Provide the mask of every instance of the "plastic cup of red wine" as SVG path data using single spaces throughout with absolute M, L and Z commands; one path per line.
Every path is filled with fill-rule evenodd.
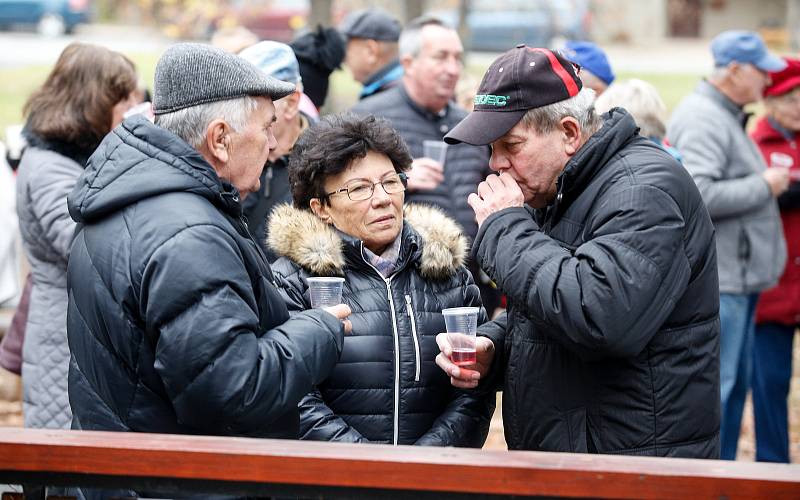
M 442 310 L 449 341 L 452 348 L 451 360 L 457 365 L 470 365 L 476 363 L 476 339 L 477 321 L 479 308 L 475 307 L 460 307 L 458 308 L 451 308 Z

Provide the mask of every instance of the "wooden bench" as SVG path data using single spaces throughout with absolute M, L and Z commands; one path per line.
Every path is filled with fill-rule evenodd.
M 170 492 L 210 492 L 244 495 L 295 495 L 319 498 L 459 498 L 478 494 L 481 498 L 518 497 L 670 498 L 771 498 L 800 499 L 800 466 L 796 465 L 533 452 L 515 452 L 374 445 L 359 445 L 218 437 L 0 428 L 0 482 L 8 484 L 43 485 L 72 485 Z

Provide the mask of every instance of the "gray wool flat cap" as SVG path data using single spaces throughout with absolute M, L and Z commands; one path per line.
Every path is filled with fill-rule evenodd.
M 359 38 L 390 42 L 398 42 L 402 28 L 399 21 L 387 12 L 379 8 L 372 8 L 352 12 L 346 17 L 340 26 L 339 31 L 347 38 Z
M 166 50 L 157 63 L 155 74 L 153 105 L 155 115 L 168 113 L 196 105 L 246 96 L 263 96 L 277 100 L 290 94 L 296 89 L 294 84 L 281 81 L 265 74 L 252 64 L 238 56 L 209 45 L 194 43 L 181 43 L 172 46 Z

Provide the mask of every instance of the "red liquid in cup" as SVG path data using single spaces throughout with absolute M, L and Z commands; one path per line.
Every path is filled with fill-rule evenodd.
M 465 365 L 470 365 L 476 363 L 476 351 L 473 349 L 453 349 L 452 356 L 451 356 L 453 363 L 460 366 Z

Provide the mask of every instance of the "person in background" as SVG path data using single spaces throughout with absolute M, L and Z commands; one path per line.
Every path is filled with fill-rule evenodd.
M 25 255 L 31 267 L 32 285 L 23 349 L 22 373 L 24 397 L 23 413 L 26 427 L 69 428 L 72 418 L 68 399 L 67 376 L 70 355 L 66 330 L 68 297 L 67 282 L 67 266 L 75 225 L 67 210 L 67 197 L 84 171 L 85 164 L 106 134 L 121 122 L 123 114 L 134 104 L 137 79 L 134 63 L 121 54 L 96 45 L 73 43 L 65 48 L 42 86 L 29 97 L 23 110 L 25 120 L 24 135 L 28 144 L 22 156 L 17 176 L 17 210 Z
M 787 248 L 787 261 L 778 285 L 762 293 L 756 309 L 756 326 L 753 345 L 752 389 L 756 444 L 756 461 L 790 462 L 787 401 L 792 373 L 792 351 L 795 332 L 800 323 L 800 148 L 800 58 L 786 58 L 787 67 L 782 71 L 769 74 L 773 83 L 764 89 L 765 116 L 759 119 L 751 136 L 760 149 L 769 168 L 788 170 L 792 180 L 787 191 L 777 197 Z
M 256 34 L 244 27 L 240 26 L 231 26 L 218 29 L 214 32 L 210 41 L 213 46 L 218 47 L 230 53 L 235 54 L 259 42 L 259 38 Z
M 327 98 L 330 74 L 340 67 L 345 57 L 345 42 L 339 31 L 331 27 L 325 28 L 318 26 L 316 30 L 303 33 L 293 40 L 289 45 L 294 52 L 299 64 L 299 71 L 304 83 L 305 95 L 307 95 L 317 110 L 322 109 Z M 309 109 L 306 113 L 311 114 Z
M 720 348 L 721 405 L 720 458 L 731 460 L 736 458 L 742 412 L 749 387 L 755 312 L 759 294 L 777 283 L 786 261 L 786 251 L 776 199 L 788 188 L 788 169 L 767 169 L 761 153 L 745 131 L 747 115 L 743 109 L 744 105 L 759 101 L 770 80 L 768 72 L 782 70 L 787 63 L 768 52 L 761 37 L 754 32 L 733 30 L 720 33 L 710 42 L 715 68 L 710 77 L 700 82 L 693 93 L 683 99 L 673 113 L 667 131 L 668 139 L 681 153 L 685 167 L 695 180 L 715 227 L 719 274 L 721 343 Z
M 497 58 L 487 70 L 478 92 L 474 111 L 446 136 L 445 141 L 492 145 L 491 168 L 500 175 L 489 175 L 468 198 L 481 227 L 472 250 L 480 264 L 508 298 L 508 311 L 478 329 L 477 365 L 459 368 L 452 361 L 452 348 L 445 333 L 437 338 L 442 351 L 436 360 L 458 387 L 492 391 L 503 386 L 504 430 L 509 449 L 702 458 L 717 458 L 719 445 L 718 292 L 713 226 L 694 182 L 664 150 L 638 134 L 634 120 L 624 109 L 616 108 L 600 118 L 594 110 L 594 91 L 583 87 L 570 61 L 549 50 L 521 45 Z
M 344 64 L 348 67 L 355 80 L 363 85 L 358 99 L 363 99 L 397 85 L 404 72 L 398 57 L 398 42 L 402 28 L 400 22 L 384 10 L 375 8 L 351 12 L 344 20 L 339 29 L 347 40 Z
M 400 36 L 399 47 L 404 73 L 400 82 L 397 86 L 362 100 L 352 108 L 353 112 L 363 115 L 371 114 L 388 119 L 407 144 L 414 160 L 408 175 L 408 190 L 405 202 L 431 205 L 439 208 L 458 223 L 469 238 L 473 239 L 478 232 L 474 214 L 467 202 L 467 197 L 488 173 L 489 148 L 461 145 L 447 147 L 444 165 L 436 159 L 424 157 L 424 141 L 442 141 L 444 135 L 459 123 L 468 113 L 453 102 L 456 86 L 463 69 L 463 48 L 457 32 L 437 18 L 424 16 L 410 22 Z M 500 304 L 500 295 L 471 260 L 468 266 L 480 287 L 484 305 L 491 314 Z
M 298 63 L 294 53 L 288 45 L 273 41 L 263 41 L 242 51 L 239 56 L 251 63 L 267 75 L 281 81 L 295 84 L 295 90 L 286 97 L 274 101 L 276 118 L 274 135 L 277 143 L 276 147 L 270 151 L 267 163 L 261 175 L 259 189 L 247 197 L 243 203 L 243 211 L 248 220 L 248 226 L 256 241 L 263 247 L 270 263 L 278 257 L 266 246 L 267 230 L 266 219 L 275 205 L 291 202 L 292 197 L 288 177 L 287 167 L 289 154 L 302 131 L 306 129 L 313 119 L 300 111 L 299 107 L 303 92 L 303 85 Z
M 680 163 L 681 159 L 679 151 L 665 142 L 667 109 L 656 88 L 648 82 L 638 79 L 632 79 L 614 83 L 600 96 L 596 98 L 595 105 L 596 110 L 600 115 L 615 107 L 621 107 L 628 111 L 640 128 L 639 134 L 650 139 L 665 149 Z
M 20 291 L 20 262 L 17 248 L 19 237 L 18 219 L 16 209 L 16 179 L 14 173 L 6 160 L 6 149 L 4 144 L 0 141 L 0 307 L 15 307 Z
M 595 91 L 596 96 L 601 96 L 612 83 L 615 79 L 615 75 L 612 69 L 606 54 L 601 48 L 592 42 L 582 41 L 568 41 L 561 50 L 562 54 L 569 60 L 574 63 L 578 64 L 581 68 L 579 77 L 580 77 L 585 87 L 589 88 Z
M 464 265 L 468 245 L 458 226 L 436 208 L 410 205 L 404 208 L 405 173 L 412 161 L 404 142 L 386 120 L 352 115 L 331 115 L 305 132 L 296 145 L 289 167 L 295 205 L 276 208 L 270 221 L 269 240 L 274 251 L 283 256 L 274 266 L 279 283 L 283 283 L 290 311 L 310 309 L 307 279 L 312 276 L 344 276 L 342 301 L 351 307 L 352 333 L 345 338 L 344 355 L 329 377 L 300 402 L 302 439 L 411 445 L 481 447 L 486 439 L 495 397 L 468 394 L 451 387 L 446 375 L 436 368 L 436 334 L 445 328 L 441 309 L 468 306 L 480 308 L 479 323 L 487 321 L 478 289 Z

